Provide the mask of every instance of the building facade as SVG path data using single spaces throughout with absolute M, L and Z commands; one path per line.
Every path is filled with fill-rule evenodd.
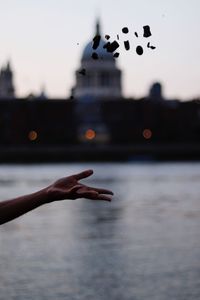
M 13 82 L 13 73 L 9 61 L 4 68 L 3 66 L 0 71 L 0 98 L 8 99 L 13 98 L 15 98 L 15 90 Z

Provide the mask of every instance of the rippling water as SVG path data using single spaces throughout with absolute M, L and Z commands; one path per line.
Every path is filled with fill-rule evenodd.
M 95 174 L 87 182 L 88 184 L 108 188 L 116 192 L 112 203 L 102 202 L 93 202 L 88 200 L 64 201 L 50 204 L 39 208 L 15 220 L 0 227 L 0 300 L 58 300 L 62 299 L 77 300 L 166 300 L 170 299 L 181 300 L 196 300 L 200 298 L 200 163 L 156 164 L 130 164 L 73 164 L 51 165 L 17 166 L 0 166 L 1 200 L 32 192 L 45 186 L 57 178 L 78 172 L 86 168 L 94 168 Z

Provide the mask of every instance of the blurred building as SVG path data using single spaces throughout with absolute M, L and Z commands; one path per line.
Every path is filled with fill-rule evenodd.
M 10 64 L 9 60 L 6 65 L 7 66 L 2 67 L 0 71 L 0 98 L 5 98 L 3 99 L 11 98 L 15 98 L 15 90 L 13 82 L 13 73 Z
M 101 36 L 100 44 L 96 50 L 93 49 L 93 41 L 90 41 L 85 47 L 82 54 L 81 61 L 81 65 L 79 69 L 75 72 L 76 79 L 76 83 L 73 89 L 73 96 L 78 99 L 79 98 L 91 99 L 92 98 L 103 98 L 107 97 L 118 98 L 122 96 L 121 74 L 121 70 L 118 69 L 116 65 L 116 60 L 113 56 L 113 54 L 108 52 L 104 47 L 106 41 L 102 37 L 101 33 L 100 24 L 97 20 L 96 27 L 96 31 L 94 36 Z M 97 59 L 92 58 L 93 51 L 97 54 Z
M 155 84 L 154 82 L 150 88 L 149 94 L 149 98 L 154 101 L 160 101 L 164 100 L 163 96 L 162 87 L 161 83 L 157 82 L 155 82 Z
M 100 37 L 100 42 L 98 47 L 94 51 L 93 46 L 93 40 L 87 43 L 83 51 L 81 58 L 81 63 L 80 68 L 75 72 L 76 81 L 75 86 L 73 89 L 73 96 L 76 100 L 76 118 L 78 123 L 77 134 L 79 141 L 87 143 L 108 143 L 110 139 L 110 133 L 107 126 L 104 121 L 101 108 L 101 102 L 106 99 L 119 100 L 122 96 L 121 74 L 121 70 L 118 69 L 116 65 L 116 60 L 113 56 L 113 53 L 109 53 L 103 46 L 107 43 L 102 37 L 99 20 L 96 23 L 96 29 L 94 37 Z M 96 57 L 92 57 L 95 52 Z

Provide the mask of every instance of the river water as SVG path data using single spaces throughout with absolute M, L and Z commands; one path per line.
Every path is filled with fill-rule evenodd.
M 92 167 L 96 173 L 84 182 L 90 185 L 108 188 L 114 191 L 115 195 L 111 203 L 103 202 L 94 202 L 87 200 L 66 201 L 58 202 L 43 206 L 19 218 L 0 227 L 0 300 L 114 300 L 195 300 L 200 299 L 200 163 L 111 163 L 107 164 L 66 164 L 44 165 L 0 165 L 1 200 L 32 192 L 44 187 L 59 177 L 69 175 Z

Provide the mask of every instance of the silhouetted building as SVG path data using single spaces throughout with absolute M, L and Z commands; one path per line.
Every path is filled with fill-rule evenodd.
M 13 73 L 10 66 L 10 65 L 9 61 L 6 66 L 1 68 L 0 73 L 0 98 L 14 98 L 15 96 L 15 91 L 13 83 Z
M 153 84 L 150 89 L 149 94 L 149 98 L 152 100 L 156 101 L 160 101 L 164 99 L 162 93 L 162 85 L 158 82 L 157 82 Z
M 107 52 L 107 50 L 103 46 L 107 43 L 102 38 L 100 30 L 100 25 L 98 20 L 96 26 L 96 31 L 95 36 L 101 36 L 100 44 L 96 50 L 93 49 L 93 43 L 91 40 L 84 49 L 81 60 L 81 65 L 80 69 L 76 71 L 76 83 L 73 89 L 73 96 L 76 98 L 84 98 L 86 99 L 108 97 L 117 98 L 121 97 L 122 93 L 121 78 L 121 71 L 117 68 L 116 63 L 116 59 L 114 58 L 112 53 Z M 98 58 L 95 59 L 91 57 L 94 51 Z

